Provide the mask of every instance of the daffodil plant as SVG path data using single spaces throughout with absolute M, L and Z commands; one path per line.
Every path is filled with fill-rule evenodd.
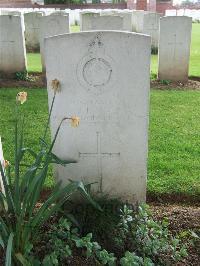
M 78 127 L 80 119 L 76 116 L 63 118 L 50 145 L 46 142 L 46 135 L 56 95 L 60 89 L 60 82 L 57 80 L 52 80 L 52 88 L 54 91 L 54 95 L 47 124 L 45 128 L 43 137 L 40 140 L 41 147 L 39 152 L 37 153 L 30 148 L 23 145 L 24 115 L 22 111 L 20 111 L 21 105 L 25 104 L 27 100 L 27 92 L 18 92 L 16 99 L 17 116 L 15 124 L 15 160 L 13 164 L 9 164 L 7 160 L 3 166 L 0 162 L 0 172 L 2 177 L 4 189 L 0 193 L 0 245 L 6 252 L 5 266 L 18 265 L 32 265 L 27 258 L 40 228 L 51 216 L 57 212 L 64 202 L 68 200 L 74 192 L 78 191 L 92 203 L 97 206 L 88 193 L 87 190 L 82 182 L 69 182 L 69 184 L 63 187 L 60 182 L 57 184 L 48 198 L 40 207 L 36 207 L 41 195 L 47 175 L 50 163 L 59 164 L 64 166 L 76 162 L 72 160 L 63 160 L 53 153 L 53 148 L 63 122 L 69 121 L 73 127 Z M 26 153 L 29 153 L 33 159 L 31 165 L 24 167 L 23 160 Z

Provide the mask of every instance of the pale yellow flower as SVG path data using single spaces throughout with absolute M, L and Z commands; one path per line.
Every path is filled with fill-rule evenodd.
M 10 162 L 8 160 L 4 160 L 3 163 L 3 167 L 6 168 L 9 166 L 10 166 Z
M 58 92 L 60 92 L 61 89 L 60 82 L 58 79 L 55 79 L 51 81 L 51 86 L 55 93 Z
M 80 122 L 80 118 L 76 116 L 72 116 L 71 119 L 71 126 L 74 127 L 78 127 Z
M 16 101 L 21 103 L 22 104 L 26 102 L 27 98 L 27 92 L 19 92 L 16 97 Z

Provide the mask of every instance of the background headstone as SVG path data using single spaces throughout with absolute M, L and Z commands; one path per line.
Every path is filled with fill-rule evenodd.
M 136 32 L 146 34 L 151 36 L 151 41 L 152 47 L 158 47 L 159 33 L 159 24 L 160 18 L 162 15 L 158 13 L 143 11 L 133 11 L 133 27 Z
M 109 12 L 105 10 L 102 10 L 101 12 L 101 16 L 106 16 L 110 15 L 119 16 L 123 18 L 123 30 L 125 31 L 129 31 L 131 32 L 133 28 L 132 25 L 132 12 L 130 11 L 123 11 L 125 10 L 119 11 L 114 11 L 114 10 Z
M 160 30 L 159 53 L 158 57 L 159 61 L 158 78 L 164 80 L 164 79 L 168 80 L 177 81 L 183 81 L 183 82 L 188 80 L 188 75 L 190 52 L 191 37 L 192 23 L 192 18 L 186 17 L 187 16 L 180 17 L 174 16 L 165 17 L 161 18 L 160 23 Z
M 80 12 L 80 31 L 85 31 L 92 30 L 91 22 L 91 18 L 94 17 L 100 16 L 100 13 L 98 12 L 89 12 L 84 11 Z
M 68 14 L 62 15 L 64 14 L 52 14 L 52 15 L 40 17 L 40 50 L 42 62 L 42 67 L 44 72 L 45 68 L 45 67 L 44 52 L 45 54 L 44 47 L 44 39 L 51 36 L 67 33 L 69 32 L 69 18 Z
M 146 193 L 147 155 L 148 139 L 148 120 L 150 57 L 150 37 L 139 34 L 124 32 L 107 31 L 99 32 L 93 31 L 55 36 L 45 40 L 46 59 L 46 67 L 49 103 L 52 101 L 53 93 L 51 86 L 51 81 L 56 78 L 61 82 L 61 92 L 57 94 L 51 120 L 51 132 L 53 137 L 57 127 L 63 117 L 75 115 L 79 116 L 81 121 L 79 127 L 75 129 L 70 127 L 69 123 L 64 122 L 55 145 L 55 153 L 62 158 L 72 158 L 78 160 L 77 164 L 70 165 L 66 168 L 61 166 L 56 167 L 55 176 L 66 184 L 69 179 L 76 180 L 82 180 L 86 183 L 97 182 L 92 189 L 107 194 L 111 197 L 118 197 L 124 200 L 137 201 L 144 201 Z
M 43 13 L 41 12 L 32 12 L 24 14 L 25 30 L 25 34 L 26 46 L 27 50 L 32 51 L 39 51 L 40 46 L 39 41 L 39 35 L 40 19 L 43 15 Z
M 109 16 L 106 15 L 102 16 L 97 16 L 91 17 L 91 30 L 118 30 L 122 31 L 123 29 L 123 17 L 119 16 L 107 15 Z
M 142 33 L 146 34 L 151 36 L 151 43 L 152 47 L 158 47 L 159 37 L 159 27 L 160 19 L 162 16 L 161 14 L 157 13 L 150 12 L 148 13 L 144 13 L 143 18 L 143 28 Z
M 21 72 L 26 70 L 26 55 L 25 46 L 24 33 L 22 25 L 22 20 L 21 16 L 20 16 L 1 15 L 3 16 L 0 16 L 0 73 L 3 75 L 11 75 L 17 72 Z

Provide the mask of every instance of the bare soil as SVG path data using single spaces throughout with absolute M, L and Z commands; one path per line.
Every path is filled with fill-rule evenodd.
M 189 230 L 200 233 L 200 206 L 191 206 L 164 204 L 151 204 L 150 206 L 155 218 L 158 220 L 162 220 L 166 216 L 169 222 L 169 228 L 171 232 L 175 235 L 184 231 L 188 231 Z M 177 265 L 198 266 L 200 265 L 200 241 L 196 242 L 195 242 L 194 246 L 190 245 L 188 249 L 189 256 L 182 262 L 177 264 Z
M 21 80 L 17 80 L 13 78 L 0 78 L 0 88 L 22 88 L 20 87 L 27 88 L 42 88 L 46 87 L 46 79 L 44 75 L 40 73 L 33 73 L 28 75 L 31 80 L 27 81 Z
M 178 82 L 170 82 L 167 84 L 165 84 L 165 81 L 161 81 L 157 80 L 151 81 L 151 89 L 166 90 L 175 90 L 173 89 L 180 90 L 200 90 L 200 78 L 195 77 L 191 77 L 188 81 L 189 82 L 184 83 Z
M 27 81 L 19 80 L 8 78 L 3 78 L 5 79 L 0 78 L 0 88 L 16 88 L 20 87 L 29 88 L 45 88 L 46 86 L 46 79 L 44 74 L 40 73 L 32 73 L 28 76 L 33 80 L 31 81 Z M 190 78 L 187 83 L 175 82 L 168 82 L 170 83 L 164 85 L 165 81 L 163 81 L 155 80 L 151 81 L 151 89 L 166 90 L 175 90 L 173 89 L 182 90 L 200 90 L 200 77 L 190 77 Z

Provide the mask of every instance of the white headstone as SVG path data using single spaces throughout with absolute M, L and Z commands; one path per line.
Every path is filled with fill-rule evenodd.
M 124 200 L 137 201 L 144 201 L 146 193 L 147 158 L 148 136 L 148 122 L 150 55 L 150 37 L 141 34 L 113 31 L 93 31 L 55 36 L 45 40 L 46 63 L 49 105 L 52 101 L 53 93 L 51 86 L 51 81 L 56 78 L 61 82 L 61 92 L 57 94 L 51 120 L 51 131 L 53 137 L 57 127 L 63 117 L 75 115 L 79 116 L 81 121 L 79 127 L 75 129 L 70 127 L 69 123 L 64 122 L 55 145 L 55 153 L 62 158 L 72 158 L 78 160 L 78 164 L 72 164 L 66 167 L 56 166 L 56 177 L 66 183 L 70 180 L 82 180 L 87 183 L 98 182 L 93 188 L 97 191 L 105 193 L 112 197 L 118 197 Z
M 92 17 L 91 20 L 91 26 L 92 30 L 117 30 L 122 31 L 123 29 L 123 17 L 119 16 L 111 16 L 107 15 L 109 16 L 102 16 Z
M 152 47 L 158 47 L 159 33 L 159 25 L 160 19 L 162 15 L 158 13 L 148 12 L 150 13 L 144 13 L 143 22 L 143 28 L 142 33 L 146 34 L 151 36 L 151 43 Z
M 108 12 L 107 10 L 102 10 L 101 12 L 101 16 L 106 16 L 110 15 L 119 16 L 123 18 L 123 30 L 126 31 L 132 31 L 132 12 L 130 11 L 112 11 Z
M 119 12 L 118 15 L 123 17 L 123 30 L 127 31 L 131 31 L 131 33 L 133 29 L 132 22 L 132 12 L 126 11 L 127 12 L 123 11 L 125 12 Z
M 139 10 L 133 10 L 132 13 L 132 21 L 133 31 L 138 32 L 140 32 L 141 34 L 143 27 L 143 14 L 147 11 Z
M 66 15 L 60 14 L 54 14 L 47 16 L 40 17 L 40 52 L 41 54 L 43 71 L 45 70 L 44 49 L 44 39 L 51 36 L 67 33 L 69 32 L 69 17 L 67 13 Z
M 175 81 L 188 81 L 188 75 L 190 52 L 191 36 L 192 22 L 192 18 L 186 17 L 170 16 L 161 18 L 160 23 L 160 31 L 159 54 L 159 63 L 158 78 L 163 80 L 163 79 Z
M 159 22 L 160 18 L 162 15 L 158 13 L 142 11 L 134 11 L 133 14 L 133 23 L 135 31 L 141 33 L 146 34 L 151 36 L 151 42 L 153 47 L 158 47 L 159 33 Z
M 12 16 L 16 15 L 21 16 L 21 12 L 16 10 L 17 11 L 11 10 L 1 10 L 1 15 L 14 15 Z
M 100 13 L 98 12 L 91 12 L 81 11 L 80 14 L 80 29 L 81 31 L 85 31 L 92 30 L 91 22 L 91 18 L 94 17 L 100 16 Z
M 38 51 L 40 47 L 39 40 L 39 35 L 40 19 L 43 15 L 43 13 L 41 12 L 32 12 L 24 14 L 25 30 L 25 34 L 26 46 L 29 51 Z
M 26 70 L 26 57 L 25 46 L 24 33 L 22 25 L 22 18 L 19 16 L 2 15 L 1 17 L 0 15 L 0 72 L 4 75 L 8 75 L 12 74 L 16 72 L 20 72 Z

